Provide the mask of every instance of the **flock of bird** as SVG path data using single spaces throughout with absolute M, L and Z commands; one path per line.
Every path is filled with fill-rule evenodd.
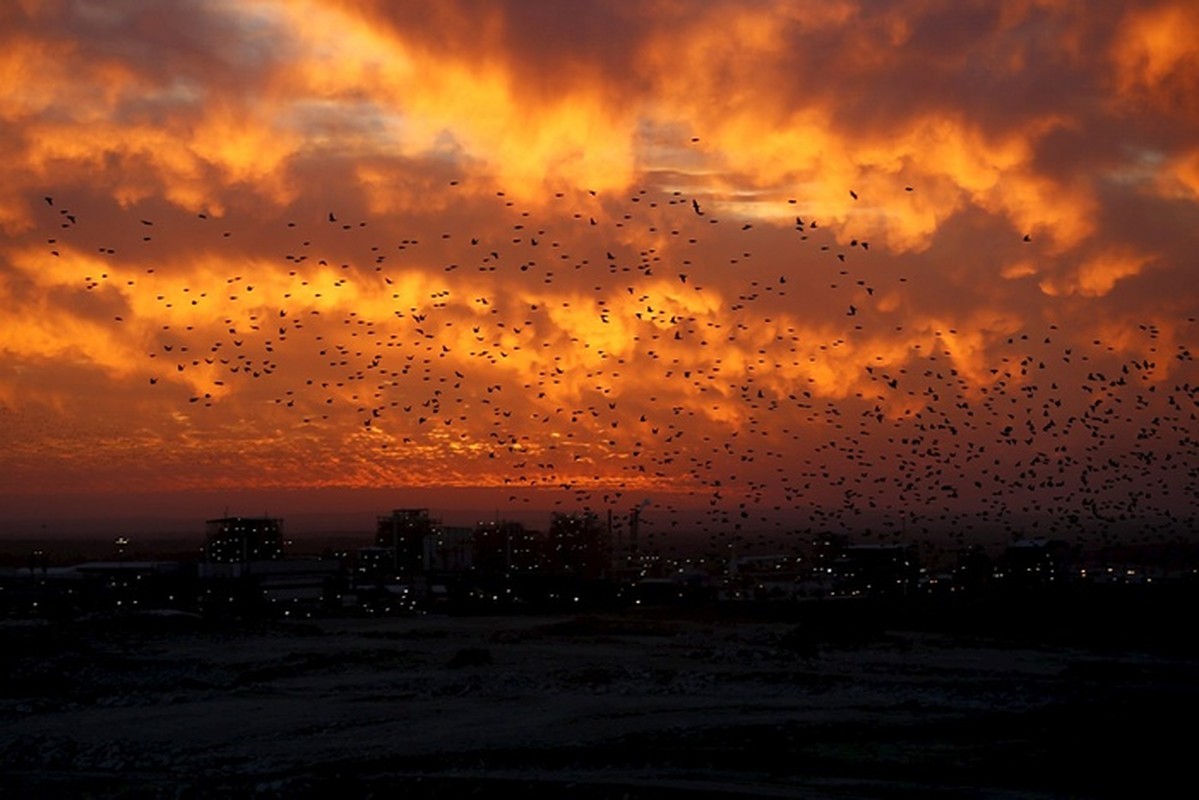
M 78 287 L 144 350 L 143 389 L 199 427 L 271 431 L 291 441 L 334 440 L 339 466 L 312 463 L 313 472 L 335 469 L 384 485 L 405 485 L 423 463 L 447 483 L 508 485 L 513 505 L 550 492 L 563 507 L 627 510 L 653 494 L 656 508 L 641 519 L 665 533 L 697 508 L 695 526 L 717 546 L 797 533 L 849 532 L 883 541 L 942 535 L 965 543 L 982 536 L 1170 540 L 1194 531 L 1199 498 L 1198 391 L 1186 336 L 1195 333 L 1195 318 L 1177 320 L 1171 347 L 1162 347 L 1159 321 L 1144 321 L 1117 346 L 1098 340 L 1078 344 L 1053 322 L 991 336 L 983 352 L 962 353 L 956 343 L 980 331 L 914 330 L 895 308 L 916 307 L 923 282 L 869 265 L 879 250 L 840 226 L 822 225 L 812 208 L 793 197 L 761 202 L 758 217 L 737 216 L 717 198 L 641 188 L 616 199 L 585 190 L 556 192 L 533 203 L 453 179 L 439 189 L 451 198 L 442 209 L 393 218 L 298 206 L 242 224 L 233 213 L 117 212 L 94 224 L 62 197 L 45 196 L 46 258 L 72 262 Z M 1032 247 L 1031 236 L 1015 234 L 1015 247 Z M 851 204 L 870 201 L 848 189 Z

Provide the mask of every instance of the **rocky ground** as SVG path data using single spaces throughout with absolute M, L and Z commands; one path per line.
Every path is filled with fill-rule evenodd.
M 797 797 L 801 798 L 1169 796 L 1171 781 L 1188 775 L 1191 739 L 1184 734 L 1199 708 L 1199 653 L 1191 649 L 927 630 L 811 623 L 801 612 L 778 620 L 710 613 L 630 615 L 390 618 L 212 625 L 184 615 L 52 624 L 0 623 L 0 759 L 4 797 L 306 797 L 461 797 L 506 788 L 526 797 L 631 798 Z

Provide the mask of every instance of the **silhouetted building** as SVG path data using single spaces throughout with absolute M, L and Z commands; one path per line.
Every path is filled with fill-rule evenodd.
M 498 575 L 530 574 L 539 568 L 539 544 L 537 534 L 526 529 L 520 522 L 503 521 L 479 522 L 473 531 L 472 542 L 474 556 L 472 570 L 480 574 Z
M 20 569 L 0 570 L 0 617 L 12 614 L 66 619 L 85 614 L 101 613 L 122 614 L 154 610 L 187 608 L 195 602 L 195 565 L 178 562 L 129 561 L 125 562 L 87 562 L 71 566 L 40 567 L 36 569 Z
M 553 513 L 547 544 L 547 561 L 552 572 L 584 579 L 597 579 L 605 576 L 610 566 L 610 544 L 607 532 L 593 512 L 586 511 L 574 513 Z
M 626 515 L 609 521 L 612 528 L 612 547 L 614 560 L 613 564 L 614 574 L 624 580 L 634 580 L 646 577 L 649 573 L 648 567 L 659 559 L 654 557 L 647 552 L 640 541 L 642 509 L 649 503 L 647 502 L 635 507 Z
M 357 549 L 355 572 L 356 579 L 367 581 L 376 581 L 381 580 L 392 573 L 394 564 L 394 554 L 392 549 L 387 547 L 367 547 Z
M 849 546 L 849 538 L 846 534 L 832 533 L 824 533 L 815 538 L 812 542 L 812 553 L 813 563 L 819 567 L 827 568 L 843 556 L 845 551 Z
M 422 567 L 425 572 L 448 572 L 461 573 L 470 569 L 473 561 L 473 532 L 470 528 L 438 526 L 434 531 L 424 537 Z
M 915 547 L 909 544 L 852 545 L 844 548 L 832 567 L 838 594 L 877 596 L 891 596 L 906 595 L 917 587 L 919 579 L 919 563 Z
M 266 603 L 273 613 L 289 616 L 297 613 L 308 614 L 330 608 L 344 583 L 342 565 L 339 561 L 313 558 L 285 560 L 269 564 L 256 577 Z
M 394 509 L 390 515 L 377 517 L 376 546 L 390 550 L 392 559 L 391 568 L 395 574 L 414 574 L 424 570 L 425 538 L 436 533 L 440 523 L 430 518 L 427 508 Z
M 282 519 L 271 518 L 225 517 L 206 521 L 207 535 L 205 549 L 206 560 L 216 563 L 243 563 L 281 559 L 283 552 Z
M 1042 587 L 1063 583 L 1074 576 L 1073 564 L 1074 554 L 1069 544 L 1063 541 L 1035 538 L 1018 541 L 1007 547 L 1001 559 L 997 573 L 1006 586 L 1019 588 Z
M 763 601 L 776 600 L 793 600 L 800 597 L 813 596 L 823 596 L 831 592 L 831 578 L 822 571 L 814 577 L 812 567 L 802 556 L 795 554 L 774 554 L 730 558 L 723 595 L 726 599 Z
M 964 590 L 976 590 L 986 586 L 993 576 L 994 565 L 981 545 L 970 545 L 959 552 L 953 575 L 954 585 Z

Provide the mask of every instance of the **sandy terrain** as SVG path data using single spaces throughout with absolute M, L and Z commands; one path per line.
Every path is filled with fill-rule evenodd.
M 217 630 L 185 618 L 64 625 L 4 624 L 0 735 L 4 796 L 195 797 L 242 795 L 459 797 L 507 786 L 525 797 L 957 797 L 1160 796 L 1170 778 L 1185 775 L 1188 744 L 1167 731 L 1168 718 L 1194 719 L 1199 688 L 1194 654 L 1153 654 L 1127 649 L 1035 645 L 903 630 L 831 637 L 790 621 L 605 616 L 424 618 L 332 619 L 299 624 L 258 623 Z

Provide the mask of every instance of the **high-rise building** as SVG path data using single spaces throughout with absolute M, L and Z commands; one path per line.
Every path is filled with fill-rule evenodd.
M 474 529 L 472 540 L 474 555 L 473 570 L 478 573 L 492 575 L 506 575 L 531 574 L 539 568 L 540 552 L 537 534 L 526 529 L 521 523 L 512 521 L 479 522 Z
M 377 517 L 376 546 L 390 549 L 392 560 L 391 569 L 397 574 L 413 574 L 423 571 L 425 537 L 435 534 L 440 526 L 440 522 L 429 517 L 428 508 L 407 508 L 393 510 L 390 515 Z
M 208 561 L 216 563 L 241 563 L 281 559 L 283 554 L 282 519 L 267 517 L 227 517 L 206 521 L 206 536 L 205 554 Z
M 597 516 L 591 511 L 571 513 L 553 513 L 547 545 L 547 557 L 551 570 L 567 575 L 588 579 L 597 579 L 606 576 L 610 569 L 611 547 L 607 530 L 601 525 Z
M 462 573 L 470 570 L 473 561 L 472 528 L 444 526 L 438 526 L 433 533 L 425 537 L 422 564 L 424 571 L 430 573 Z

